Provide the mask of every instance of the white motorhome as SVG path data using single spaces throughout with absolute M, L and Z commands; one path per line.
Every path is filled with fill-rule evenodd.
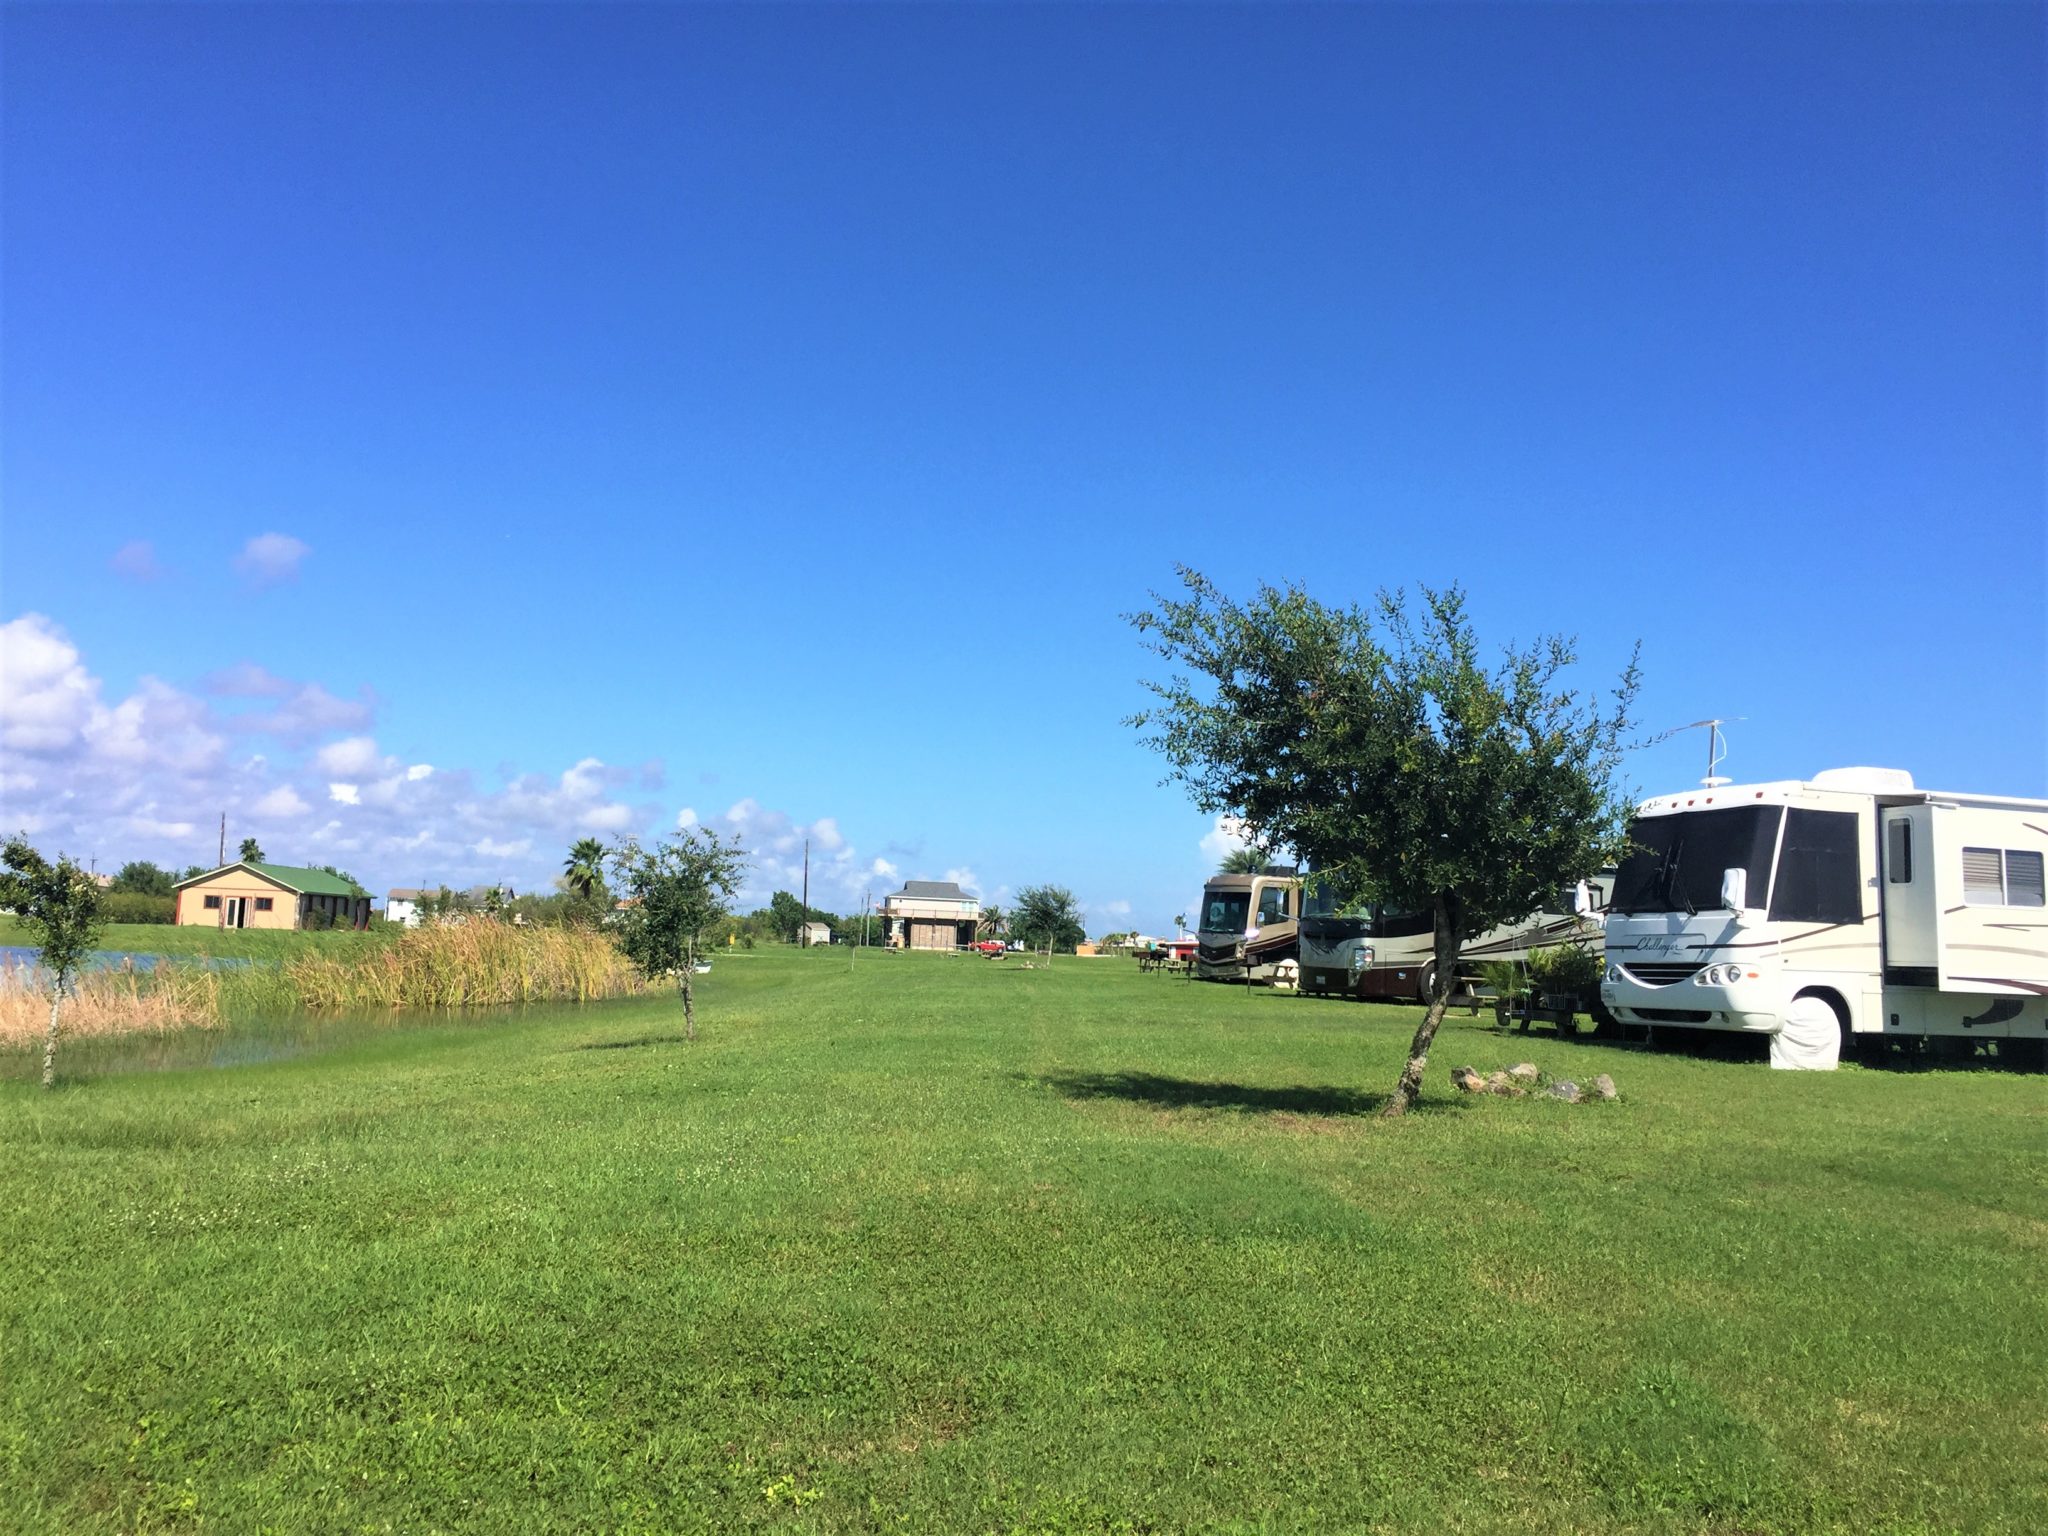
M 1850 768 L 1820 772 L 1812 780 L 1706 787 L 1641 803 L 1607 914 L 1603 1003 L 1619 1022 L 1767 1033 L 1773 1066 L 1829 1069 L 1856 1036 L 1987 1038 L 2018 1043 L 2037 1056 L 2048 1036 L 2048 801 L 1923 791 L 1899 770 Z

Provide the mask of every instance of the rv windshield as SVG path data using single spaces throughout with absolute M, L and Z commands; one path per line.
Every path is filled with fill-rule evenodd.
M 1229 933 L 1242 934 L 1246 929 L 1250 903 L 1250 893 L 1245 891 L 1212 891 L 1206 893 L 1201 928 L 1203 932 Z
M 1769 885 L 1782 807 L 1753 805 L 1638 819 L 1630 826 L 1630 848 L 1616 875 L 1610 911 L 1627 914 L 1668 911 L 1720 910 L 1723 873 L 1728 868 L 1745 868 L 1751 900 L 1760 905 Z

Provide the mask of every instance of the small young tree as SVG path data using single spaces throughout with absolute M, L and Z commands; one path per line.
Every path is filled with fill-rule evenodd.
M 98 887 L 89 874 L 66 857 L 50 863 L 28 842 L 25 834 L 17 834 L 0 851 L 0 906 L 11 908 L 40 948 L 39 967 L 49 981 L 51 1004 L 42 1073 L 42 1087 L 52 1088 L 61 1002 L 77 970 L 98 943 L 104 924 Z
M 615 847 L 610 860 L 628 905 L 620 919 L 617 941 L 622 952 L 650 981 L 672 975 L 677 979 L 684 1012 L 686 1039 L 695 1040 L 693 979 L 708 936 L 729 914 L 729 905 L 746 870 L 746 855 L 737 838 L 725 839 L 710 829 L 694 826 L 674 840 L 663 840 L 649 849 L 630 839 Z
M 1606 710 L 1561 680 L 1577 656 L 1571 643 L 1553 636 L 1504 653 L 1497 668 L 1483 667 L 1461 590 L 1422 590 L 1414 617 L 1396 595 L 1382 593 L 1373 611 L 1326 608 L 1298 588 L 1263 587 L 1249 604 L 1234 604 L 1197 572 L 1180 571 L 1188 595 L 1131 617 L 1157 654 L 1205 680 L 1199 689 L 1186 674 L 1148 685 L 1162 702 L 1132 719 L 1203 810 L 1240 816 L 1259 844 L 1292 846 L 1341 891 L 1432 914 L 1435 955 L 1427 979 L 1428 1006 L 1385 1114 L 1399 1115 L 1412 1105 L 1455 982 L 1459 946 L 1478 932 L 1536 911 L 1545 897 L 1591 874 L 1623 850 L 1629 805 L 1615 779 L 1638 674 L 1632 657 Z
M 1062 887 L 1044 885 L 1027 887 L 1017 893 L 1007 920 L 1009 934 L 1033 949 L 1045 947 L 1055 951 L 1071 952 L 1086 939 L 1081 910 L 1072 892 Z

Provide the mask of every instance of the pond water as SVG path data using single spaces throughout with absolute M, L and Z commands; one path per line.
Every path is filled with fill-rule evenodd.
M 139 952 L 97 950 L 90 953 L 86 965 L 91 969 L 115 969 L 130 963 L 138 971 L 151 971 L 160 963 L 174 959 L 184 964 L 202 964 L 212 968 L 231 968 L 251 964 L 247 957 L 220 958 L 195 956 L 171 956 Z M 0 971 L 12 968 L 25 970 L 34 968 L 39 961 L 40 950 L 32 946 L 0 945 Z
M 578 1012 L 605 1007 L 606 1003 L 561 1003 L 475 1009 L 464 1012 L 379 1010 L 292 1014 L 273 1018 L 232 1020 L 214 1028 L 108 1037 L 60 1035 L 58 1069 L 60 1079 L 73 1081 L 129 1074 L 246 1067 L 323 1054 L 405 1030 L 458 1030 L 498 1028 L 544 1013 Z M 41 1039 L 19 1049 L 0 1050 L 0 1080 L 33 1081 L 41 1075 Z

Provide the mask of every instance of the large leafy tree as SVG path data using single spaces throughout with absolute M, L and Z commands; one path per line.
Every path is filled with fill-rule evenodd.
M 613 851 L 609 861 L 628 903 L 621 917 L 617 939 L 620 949 L 647 979 L 676 978 L 683 1007 L 686 1038 L 695 1040 L 693 977 L 712 930 L 723 924 L 748 863 L 738 839 L 725 839 L 711 829 L 693 827 L 674 840 L 660 841 L 650 849 L 628 839 Z
M 1073 894 L 1065 888 L 1048 884 L 1025 887 L 1016 894 L 1006 920 L 1009 935 L 1033 949 L 1046 948 L 1056 951 L 1072 952 L 1086 938 L 1082 912 Z
M 797 895 L 779 890 L 772 894 L 768 912 L 771 925 L 777 937 L 784 942 L 796 942 L 801 925 L 807 920 L 805 910 Z
M 1427 1007 L 1385 1114 L 1404 1114 L 1419 1093 L 1429 1051 L 1452 991 L 1459 948 L 1472 935 L 1535 911 L 1546 896 L 1594 872 L 1624 847 L 1628 805 L 1616 778 L 1638 674 L 1633 656 L 1607 704 L 1567 684 L 1576 646 L 1557 636 L 1507 650 L 1486 666 L 1460 590 L 1423 588 L 1414 600 L 1383 592 L 1372 608 L 1324 606 L 1297 587 L 1262 587 L 1247 604 L 1231 601 L 1199 573 L 1182 569 L 1184 596 L 1162 599 L 1130 620 L 1176 671 L 1149 686 L 1159 702 L 1131 719 L 1203 810 L 1240 816 L 1258 843 L 1291 845 L 1342 892 L 1433 914 L 1434 952 Z
M 41 1079 L 44 1090 L 52 1087 L 61 1002 L 77 971 L 99 942 L 104 923 L 97 883 L 73 861 L 61 856 L 54 863 L 44 858 L 21 834 L 0 846 L 0 905 L 13 911 L 39 949 L 38 968 L 49 984 L 51 1003 Z
M 172 873 L 148 861 L 130 861 L 122 866 L 114 879 L 112 890 L 118 893 L 170 898 L 174 894 L 175 878 Z

